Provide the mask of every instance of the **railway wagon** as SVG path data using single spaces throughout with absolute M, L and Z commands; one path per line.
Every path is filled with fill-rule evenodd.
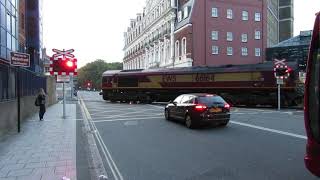
M 266 63 L 250 65 L 229 65 L 217 67 L 198 67 L 150 69 L 144 70 L 140 69 L 136 70 L 127 70 L 107 71 L 103 73 L 102 78 L 103 99 L 113 102 L 118 101 L 124 102 L 131 101 L 137 101 L 146 103 L 150 103 L 154 101 L 166 101 L 173 100 L 178 94 L 199 92 L 208 93 L 214 93 L 223 96 L 231 105 L 270 105 L 275 106 L 277 102 L 277 87 L 276 80 L 274 76 L 273 65 L 271 61 Z M 301 104 L 303 84 L 298 83 L 297 63 L 288 63 L 291 69 L 289 78 L 284 80 L 284 84 L 281 89 L 282 94 L 281 97 L 282 104 L 286 106 Z

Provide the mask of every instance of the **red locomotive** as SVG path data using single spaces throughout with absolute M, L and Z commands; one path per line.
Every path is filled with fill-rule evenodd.
M 214 93 L 223 96 L 227 101 L 233 105 L 271 105 L 276 106 L 277 98 L 277 89 L 276 80 L 274 76 L 274 66 L 271 61 L 262 64 L 244 65 L 229 65 L 217 67 L 197 67 L 175 68 L 170 69 L 166 68 L 160 69 L 107 71 L 102 74 L 102 82 L 103 96 L 104 100 L 117 101 L 138 101 L 148 103 L 155 101 L 166 101 L 171 100 L 179 94 L 199 92 L 208 93 Z M 291 70 L 289 77 L 282 86 L 282 93 L 281 100 L 283 105 L 287 106 L 301 104 L 303 97 L 303 92 L 304 84 L 299 82 L 298 71 L 298 67 L 297 63 L 287 63 Z

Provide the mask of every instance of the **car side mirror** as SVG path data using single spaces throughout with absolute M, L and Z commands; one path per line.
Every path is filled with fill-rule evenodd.
M 177 103 L 177 102 L 173 102 L 173 103 L 176 107 Z

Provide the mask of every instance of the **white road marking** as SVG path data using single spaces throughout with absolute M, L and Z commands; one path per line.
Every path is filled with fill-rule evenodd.
M 120 115 L 115 118 L 137 118 L 139 117 L 141 118 L 146 117 L 150 117 L 148 116 L 152 117 L 156 116 L 163 115 L 163 113 L 155 114 L 151 114 L 148 113 L 144 114 L 140 114 L 132 115 L 132 114 L 128 117 L 128 115 Z M 94 117 L 94 119 L 105 118 L 114 118 L 112 115 L 110 116 L 102 114 L 98 115 L 95 115 L 91 114 L 92 117 Z
M 249 124 L 245 123 L 238 122 L 234 121 L 230 121 L 230 123 L 238 125 L 252 128 L 261 130 L 270 132 L 283 135 L 294 137 L 302 139 L 307 139 L 307 137 L 302 135 L 291 133 L 283 131 L 267 128 L 259 126 Z
M 136 118 L 132 118 L 116 119 L 110 119 L 96 120 L 92 121 L 95 123 L 106 122 L 110 122 L 125 121 L 130 121 L 143 120 L 158 119 L 159 119 L 163 116 L 154 117 L 156 116 L 149 116 L 151 117 Z
M 106 113 L 110 113 L 121 112 L 121 110 L 114 110 L 110 111 L 93 111 L 96 113 L 89 113 L 92 115 L 97 115 Z M 90 111 L 92 111 L 91 109 Z
M 138 113 L 142 113 L 147 111 L 151 111 L 148 109 L 147 110 L 137 111 L 125 113 L 118 115 L 108 116 L 108 118 L 122 117 L 128 115 L 137 114 Z
M 162 106 L 153 105 L 149 105 L 147 106 L 155 107 L 159 109 L 164 109 L 166 107 Z
M 138 121 L 127 121 L 123 124 L 126 126 L 134 126 L 138 125 Z
M 102 148 L 101 148 L 105 157 L 106 160 L 111 170 L 115 180 L 123 180 L 123 177 L 113 159 L 110 153 L 101 136 L 100 133 L 96 127 L 94 122 L 93 122 L 90 114 L 84 102 L 80 95 L 80 100 L 82 101 L 84 112 L 86 115 L 89 121 L 89 122 L 93 128 L 94 131 L 96 131 L 96 133 L 94 133 L 94 135 L 98 141 L 98 142 Z

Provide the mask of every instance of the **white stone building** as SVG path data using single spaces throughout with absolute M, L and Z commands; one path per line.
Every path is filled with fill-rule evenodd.
M 176 0 L 147 0 L 146 6 L 143 10 L 143 14 L 137 14 L 136 18 L 131 20 L 130 26 L 124 34 L 125 40 L 125 45 L 124 50 L 125 56 L 123 62 L 123 66 L 125 70 L 136 69 L 145 69 L 163 67 L 173 67 L 175 58 L 174 55 L 174 49 L 175 41 L 174 35 L 176 15 Z

